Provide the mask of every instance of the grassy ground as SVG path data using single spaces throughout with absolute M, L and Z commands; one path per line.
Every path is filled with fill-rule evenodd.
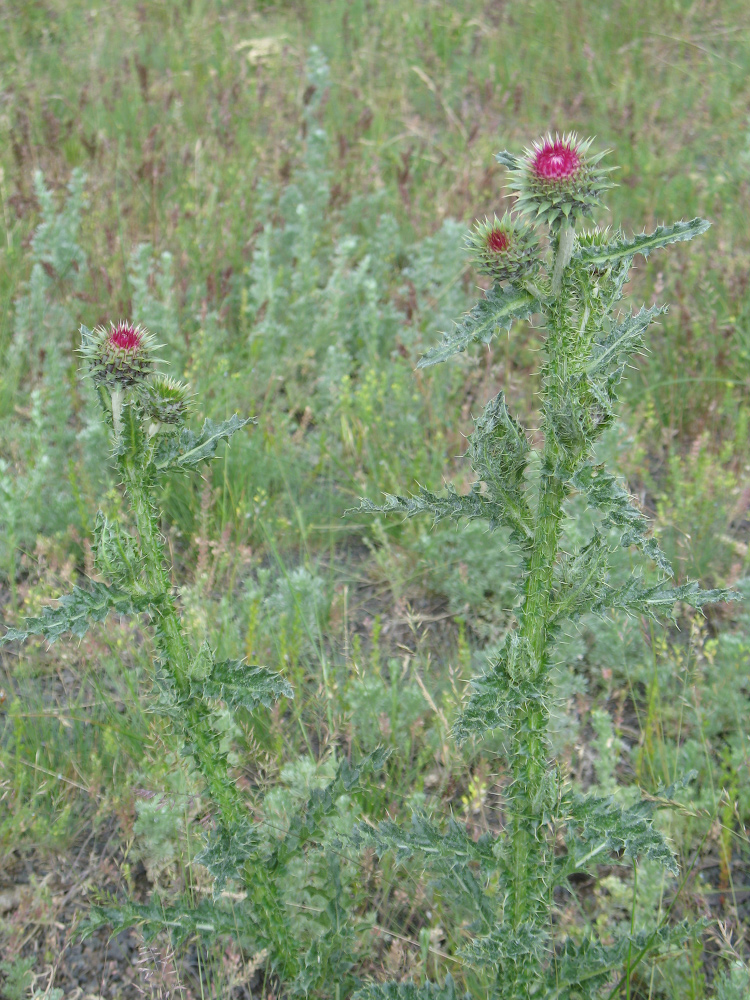
M 293 707 L 226 736 L 248 789 L 270 789 L 263 816 L 272 829 L 339 758 L 385 744 L 394 750 L 385 782 L 346 807 L 354 814 L 406 816 L 414 803 L 454 815 L 478 832 L 501 824 L 502 766 L 492 745 L 459 754 L 446 736 L 467 682 L 502 636 L 514 595 L 505 538 L 344 515 L 357 499 L 466 475 L 459 457 L 472 415 L 501 385 L 517 410 L 533 421 L 538 332 L 530 329 L 456 364 L 415 374 L 415 360 L 472 301 L 476 283 L 460 247 L 472 218 L 506 208 L 496 150 L 519 149 L 549 129 L 595 134 L 620 168 L 608 208 L 627 231 L 700 214 L 714 222 L 705 238 L 649 260 L 631 290 L 635 299 L 673 303 L 629 383 L 622 421 L 606 445 L 656 524 L 681 577 L 734 585 L 749 575 L 748 387 L 750 383 L 750 242 L 745 218 L 750 189 L 750 34 L 745 0 L 634 3 L 340 0 L 276 3 L 123 1 L 92 7 L 74 0 L 0 3 L 0 301 L 0 503 L 3 618 L 32 613 L 92 563 L 88 537 L 98 508 L 117 511 L 120 503 L 89 394 L 76 375 L 77 327 L 130 315 L 158 333 L 174 374 L 187 376 L 198 394 L 195 417 L 256 413 L 259 426 L 235 443 L 198 490 L 174 480 L 163 497 L 181 600 L 194 625 L 226 656 L 244 655 L 285 672 L 299 693 Z M 219 944 L 153 956 L 134 935 L 80 945 L 71 931 L 97 891 L 205 891 L 187 862 L 198 841 L 201 805 L 179 770 L 170 736 L 151 713 L 150 650 L 141 633 L 124 624 L 73 642 L 3 654 L 0 705 L 0 943 L 7 996 L 28 974 L 71 995 L 129 996 L 147 964 L 180 976 L 192 996 L 243 996 L 261 981 L 263 961 Z M 694 866 L 679 906 L 713 920 L 697 946 L 649 973 L 639 996 L 704 998 L 720 963 L 748 951 L 750 637 L 742 610 L 719 608 L 664 635 L 632 622 L 593 623 L 559 649 L 557 746 L 576 782 L 613 791 L 636 780 L 649 791 L 693 766 L 700 776 L 669 829 L 683 864 Z M 449 925 L 418 871 L 407 881 L 361 862 L 346 875 L 358 932 L 358 975 L 440 974 L 450 969 L 463 929 Z M 630 874 L 615 868 L 562 908 L 563 923 L 630 921 Z M 675 889 L 645 875 L 639 907 L 656 911 Z M 315 913 L 315 866 L 289 888 Z

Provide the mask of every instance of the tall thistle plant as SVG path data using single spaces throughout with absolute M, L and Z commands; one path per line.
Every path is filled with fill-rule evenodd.
M 91 331 L 82 327 L 82 355 L 110 432 L 112 453 L 130 509 L 135 532 L 99 512 L 96 522 L 95 565 L 100 580 L 90 580 L 59 599 L 58 606 L 5 632 L 0 644 L 40 637 L 52 643 L 67 632 L 79 638 L 109 615 L 139 616 L 151 633 L 154 651 L 153 678 L 158 696 L 154 710 L 168 719 L 203 787 L 213 821 L 205 846 L 195 859 L 213 875 L 213 897 L 194 906 L 189 898 L 168 904 L 156 898 L 144 905 L 128 900 L 94 907 L 84 933 L 106 925 L 117 931 L 138 923 L 148 939 L 166 928 L 177 944 L 198 936 L 213 942 L 218 935 L 237 937 L 253 953 L 267 956 L 263 964 L 296 994 L 317 986 L 322 975 L 351 968 L 342 942 L 352 936 L 342 917 L 342 890 L 337 857 L 331 857 L 330 919 L 323 924 L 324 948 L 314 933 L 300 941 L 282 891 L 284 879 L 310 841 L 319 842 L 322 825 L 337 809 L 340 796 L 351 790 L 363 772 L 381 767 L 385 755 L 376 751 L 354 766 L 344 761 L 329 786 L 315 791 L 298 815 L 292 815 L 285 836 L 273 838 L 254 818 L 236 782 L 221 742 L 226 728 L 223 712 L 240 716 L 294 695 L 289 683 L 277 673 L 236 660 L 217 661 L 207 643 L 198 644 L 184 624 L 174 594 L 161 530 L 157 488 L 168 473 L 193 473 L 214 456 L 218 447 L 251 421 L 234 415 L 223 423 L 206 419 L 198 433 L 185 426 L 190 401 L 189 386 L 158 372 L 154 337 L 142 327 L 123 322 Z M 243 890 L 228 906 L 221 898 L 228 881 Z
M 508 528 L 520 558 L 519 607 L 501 650 L 474 686 L 452 733 L 459 743 L 500 729 L 511 774 L 504 801 L 505 825 L 499 837 L 484 835 L 477 843 L 453 820 L 443 829 L 418 812 L 406 831 L 392 822 L 357 829 L 357 843 L 396 853 L 396 859 L 421 858 L 449 894 L 473 914 L 472 934 L 463 947 L 464 978 L 473 995 L 505 1000 L 581 1000 L 614 996 L 648 952 L 673 946 L 689 933 L 687 926 L 663 924 L 607 943 L 582 931 L 575 940 L 561 937 L 552 927 L 553 896 L 576 873 L 591 871 L 615 857 L 627 864 L 651 858 L 676 876 L 678 868 L 671 848 L 652 822 L 653 808 L 669 804 L 672 789 L 625 809 L 612 799 L 574 794 L 549 750 L 551 653 L 564 626 L 585 616 L 617 610 L 655 620 L 673 613 L 678 603 L 696 607 L 733 597 L 725 590 L 702 590 L 695 582 L 674 586 L 672 568 L 624 486 L 594 456 L 595 444 L 614 417 L 619 386 L 628 360 L 643 348 L 645 331 L 667 308 L 659 305 L 622 314 L 618 305 L 635 256 L 701 235 L 710 224 L 698 218 L 627 238 L 620 229 L 579 228 L 593 214 L 611 181 L 591 143 L 572 136 L 547 137 L 519 156 L 503 151 L 496 158 L 508 169 L 516 197 L 515 213 L 476 225 L 467 246 L 479 270 L 493 279 L 492 287 L 449 335 L 420 361 L 421 369 L 442 362 L 537 314 L 546 333 L 541 373 L 541 427 L 544 445 L 532 449 L 528 434 L 510 412 L 502 391 L 486 405 L 469 439 L 468 456 L 477 478 L 468 494 L 421 491 L 413 497 L 389 496 L 381 507 L 364 500 L 361 510 L 412 515 L 430 513 L 435 521 L 484 519 L 490 529 Z M 622 587 L 612 584 L 609 573 L 613 531 L 621 546 L 636 548 L 659 572 L 651 583 L 637 570 Z M 577 493 L 599 517 L 586 545 L 571 549 L 565 545 L 566 501 Z M 450 998 L 456 991 L 450 976 L 443 985 L 373 984 L 359 993 L 366 998 Z M 555 847 L 563 835 L 566 851 Z

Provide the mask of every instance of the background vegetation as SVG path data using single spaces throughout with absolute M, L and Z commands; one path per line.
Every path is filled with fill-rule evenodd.
M 489 743 L 458 753 L 446 735 L 471 677 L 503 638 L 511 602 L 504 535 L 342 515 L 358 498 L 459 477 L 471 416 L 502 386 L 515 409 L 533 423 L 538 332 L 533 329 L 456 363 L 415 374 L 415 361 L 476 297 L 461 238 L 473 218 L 508 208 L 495 151 L 521 148 L 549 128 L 595 134 L 621 168 L 608 206 L 627 231 L 701 214 L 714 222 L 709 234 L 641 267 L 635 298 L 673 303 L 626 391 L 628 413 L 606 442 L 683 578 L 743 588 L 749 573 L 750 240 L 745 219 L 750 187 L 750 34 L 744 0 L 633 3 L 345 0 L 277 3 L 28 0 L 0 4 L 0 254 L 0 564 L 4 621 L 35 612 L 93 562 L 88 540 L 97 508 L 118 512 L 120 501 L 89 387 L 78 378 L 78 327 L 130 316 L 157 332 L 172 374 L 188 378 L 199 395 L 194 419 L 254 413 L 259 425 L 240 434 L 199 490 L 176 477 L 165 491 L 165 523 L 183 608 L 223 657 L 245 656 L 282 672 L 296 688 L 296 701 L 225 734 L 249 800 L 261 797 L 269 836 L 284 828 L 292 809 L 333 775 L 338 761 L 384 745 L 394 749 L 382 781 L 341 800 L 325 853 L 310 855 L 288 887 L 307 934 L 315 926 L 337 836 L 360 818 L 408 817 L 410 805 L 452 814 L 477 835 L 502 823 L 498 796 L 506 779 Z M 0 705 L 0 949 L 5 996 L 58 986 L 68 995 L 135 996 L 134 987 L 220 998 L 274 992 L 258 956 L 218 942 L 145 943 L 132 933 L 77 942 L 74 925 L 101 890 L 161 899 L 187 888 L 199 899 L 209 885 L 188 864 L 205 812 L 174 758 L 176 747 L 150 716 L 151 652 L 142 633 L 124 624 L 46 649 L 3 654 Z M 643 975 L 643 997 L 711 997 L 716 974 L 748 951 L 750 640 L 746 608 L 720 605 L 663 637 L 637 622 L 592 623 L 560 648 L 556 739 L 575 783 L 614 793 L 636 781 L 648 791 L 693 767 L 700 773 L 666 826 L 690 879 L 678 905 L 682 914 L 713 918 L 699 944 Z M 352 921 L 351 976 L 444 977 L 463 932 L 444 917 L 420 869 L 402 875 L 352 853 L 336 858 Z M 575 900 L 561 900 L 561 922 L 630 924 L 631 874 L 618 866 L 578 885 Z M 670 905 L 676 884 L 647 876 L 639 884 L 639 907 L 651 914 Z

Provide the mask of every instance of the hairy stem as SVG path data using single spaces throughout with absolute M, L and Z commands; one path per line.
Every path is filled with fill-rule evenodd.
M 216 747 L 218 736 L 213 726 L 209 707 L 191 691 L 191 675 L 192 657 L 170 589 L 162 538 L 159 532 L 149 490 L 142 480 L 142 473 L 132 461 L 124 460 L 121 465 L 126 490 L 131 502 L 139 535 L 146 579 L 160 610 L 156 631 L 156 644 L 162 664 L 173 682 L 182 707 L 182 735 L 205 784 L 209 797 L 218 811 L 217 821 L 220 828 L 231 838 L 248 814 L 247 805 L 229 773 L 226 758 Z M 243 879 L 248 893 L 253 893 L 263 882 L 265 903 L 261 917 L 264 931 L 276 947 L 276 954 L 284 957 L 284 975 L 293 975 L 296 970 L 293 963 L 294 951 L 290 944 L 286 919 L 276 886 L 270 874 L 248 859 L 244 866 Z

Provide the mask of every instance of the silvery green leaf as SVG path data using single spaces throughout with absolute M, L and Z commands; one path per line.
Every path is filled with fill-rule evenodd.
M 45 607 L 41 616 L 25 619 L 23 628 L 9 628 L 0 639 L 0 645 L 15 641 L 24 641 L 32 636 L 39 636 L 51 643 L 67 632 L 80 638 L 87 632 L 91 624 L 103 621 L 110 612 L 125 615 L 133 615 L 147 610 L 153 605 L 153 596 L 135 597 L 99 582 L 90 581 L 90 589 L 74 588 L 72 592 L 59 598 L 57 608 Z
M 160 435 L 154 454 L 154 465 L 158 471 L 184 471 L 196 468 L 200 463 L 213 457 L 220 443 L 231 438 L 237 431 L 248 424 L 256 422 L 254 418 L 241 418 L 235 413 L 228 420 L 217 422 L 207 418 L 204 422 L 200 432 L 196 433 L 188 428 L 182 428 L 176 433 Z
M 660 226 L 650 234 L 638 234 L 631 239 L 619 239 L 607 245 L 581 247 L 574 256 L 585 263 L 602 268 L 626 258 L 631 258 L 637 254 L 642 254 L 645 258 L 652 252 L 675 242 L 689 240 L 705 232 L 712 225 L 707 220 L 696 218 L 686 222 L 681 221 L 669 226 Z
M 537 300 L 530 292 L 522 288 L 511 287 L 506 289 L 499 285 L 495 285 L 486 294 L 450 333 L 445 333 L 442 343 L 428 351 L 420 360 L 417 367 L 424 368 L 447 360 L 451 357 L 466 350 L 474 342 L 489 343 L 494 335 L 501 330 L 509 330 L 514 320 L 527 319 L 537 309 Z

